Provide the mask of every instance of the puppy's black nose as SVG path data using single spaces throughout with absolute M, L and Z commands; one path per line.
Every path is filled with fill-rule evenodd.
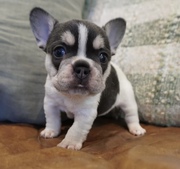
M 74 68 L 74 72 L 77 78 L 81 79 L 82 80 L 88 77 L 90 73 L 90 67 L 89 63 L 83 60 L 84 61 L 81 60 L 76 62 L 75 61 Z

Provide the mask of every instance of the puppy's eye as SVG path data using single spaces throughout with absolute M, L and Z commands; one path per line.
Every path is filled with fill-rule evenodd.
M 53 56 L 54 54 L 55 58 L 60 59 L 66 54 L 66 51 L 64 47 L 56 47 L 53 51 Z
M 99 55 L 99 59 L 101 63 L 106 63 L 108 60 L 107 54 L 105 53 L 100 53 Z

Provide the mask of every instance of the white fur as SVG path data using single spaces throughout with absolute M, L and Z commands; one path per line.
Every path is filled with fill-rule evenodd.
M 104 40 L 101 35 L 100 35 L 96 36 L 96 37 L 93 42 L 93 45 L 94 49 L 100 49 L 104 47 Z
M 63 42 L 67 45 L 72 46 L 75 44 L 75 38 L 73 34 L 69 31 L 67 31 L 63 33 L 61 37 Z
M 51 77 L 56 75 L 57 73 L 57 71 L 53 65 L 51 59 L 51 55 L 47 54 L 46 55 L 45 62 L 45 66 L 46 70 L 50 76 Z
M 82 24 L 79 24 L 78 28 L 79 32 L 79 35 L 78 40 L 79 38 L 78 45 L 78 49 L 77 56 L 80 57 L 86 57 L 86 48 L 88 33 L 88 31 L 86 26 Z

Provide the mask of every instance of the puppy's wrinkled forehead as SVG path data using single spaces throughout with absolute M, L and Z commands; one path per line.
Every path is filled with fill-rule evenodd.
M 79 56 L 83 56 L 88 57 L 88 56 L 91 52 L 103 49 L 107 51 L 108 53 L 110 52 L 110 48 L 107 36 L 106 35 L 105 31 L 96 25 L 92 23 L 85 21 L 74 20 L 63 23 L 56 23 L 52 32 L 49 38 L 46 48 L 46 52 L 51 52 L 52 48 L 62 43 L 69 47 L 73 50 L 74 55 Z

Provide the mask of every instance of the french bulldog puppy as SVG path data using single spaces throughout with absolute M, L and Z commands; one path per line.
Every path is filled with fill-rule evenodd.
M 66 112 L 69 118 L 74 118 L 74 122 L 68 131 L 65 137 L 58 146 L 65 148 L 77 150 L 81 149 L 84 141 L 85 141 L 95 119 L 99 115 L 104 115 L 106 114 L 116 107 L 121 107 L 125 114 L 125 118 L 129 131 L 134 135 L 142 135 L 147 131 L 139 125 L 138 110 L 132 86 L 120 68 L 111 62 L 111 57 L 115 52 L 124 35 L 126 26 L 125 20 L 118 18 L 110 21 L 102 28 L 99 27 L 91 22 L 79 20 L 73 20 L 62 23 L 60 23 L 53 17 L 41 8 L 34 8 L 30 13 L 30 24 L 38 45 L 46 54 L 45 65 L 47 72 L 47 77 L 45 85 L 44 110 L 46 118 L 46 126 L 40 135 L 45 138 L 52 138 L 57 136 L 60 134 L 61 124 L 61 111 Z

